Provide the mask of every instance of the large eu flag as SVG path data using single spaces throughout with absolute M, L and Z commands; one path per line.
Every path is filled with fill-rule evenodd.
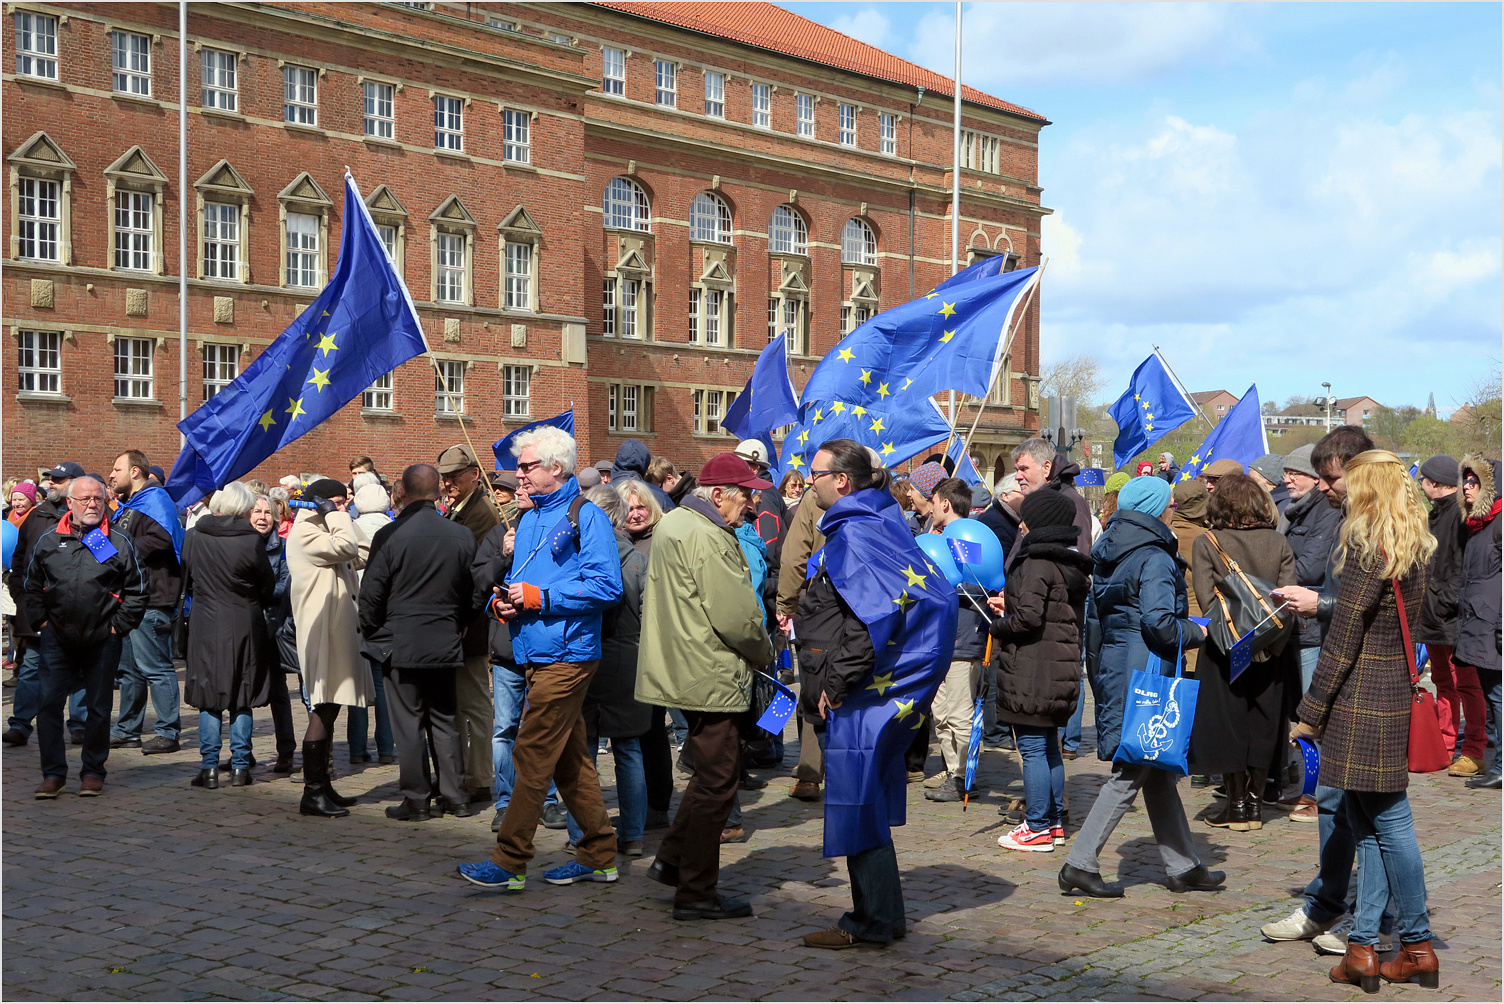
M 166 486 L 180 509 L 251 471 L 274 453 L 318 426 L 380 377 L 428 349 L 413 302 L 386 251 L 351 175 L 345 174 L 344 226 L 333 276 L 311 305 L 230 384 L 177 425 L 187 439 Z
M 1269 452 L 1256 383 L 1226 414 L 1194 453 L 1189 457 L 1181 468 L 1180 481 L 1187 481 L 1197 476 L 1208 464 L 1221 459 L 1232 459 L 1246 468 L 1248 464 Z
M 1114 445 L 1114 467 L 1121 467 L 1147 447 L 1197 414 L 1197 410 L 1176 384 L 1163 361 L 1156 351 L 1135 369 L 1128 388 L 1108 410 L 1120 430 Z
M 787 367 L 787 334 L 781 334 L 766 346 L 759 356 L 752 375 L 742 391 L 726 410 L 720 422 L 722 427 L 741 439 L 759 439 L 771 446 L 771 430 L 796 422 L 798 415 L 798 403 Z
M 888 492 L 866 489 L 841 498 L 822 518 L 820 528 L 827 538 L 822 554 L 824 570 L 845 602 L 868 629 L 876 656 L 873 672 L 842 704 L 828 713 L 825 770 L 824 856 L 851 856 L 891 842 L 890 828 L 906 822 L 907 777 L 903 754 L 925 722 L 925 713 L 948 669 L 954 645 L 958 608 L 957 592 L 917 546 L 894 499 Z

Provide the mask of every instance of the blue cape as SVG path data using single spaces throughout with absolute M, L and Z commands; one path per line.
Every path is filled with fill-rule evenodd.
M 146 487 L 132 495 L 130 499 L 121 503 L 121 508 L 130 509 L 140 512 L 154 520 L 166 530 L 172 541 L 176 557 L 181 561 L 181 552 L 184 535 L 184 530 L 178 516 L 176 504 L 164 488 L 153 485 Z

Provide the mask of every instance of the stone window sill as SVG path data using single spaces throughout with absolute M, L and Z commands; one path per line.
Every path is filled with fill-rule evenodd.
M 112 404 L 118 407 L 137 408 L 160 409 L 164 406 L 160 400 L 152 399 L 144 399 L 116 397 L 112 399 Z
M 368 409 L 362 408 L 360 417 L 364 418 L 381 420 L 386 419 L 401 419 L 403 416 L 401 412 L 385 409 Z
M 72 398 L 67 395 L 58 393 L 34 392 L 19 391 L 16 396 L 17 402 L 36 404 L 53 404 L 64 405 L 71 404 Z

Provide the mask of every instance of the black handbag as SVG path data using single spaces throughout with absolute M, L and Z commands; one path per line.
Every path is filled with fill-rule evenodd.
M 1296 619 L 1294 613 L 1277 609 L 1268 597 L 1274 587 L 1264 580 L 1246 573 L 1226 554 L 1211 531 L 1205 534 L 1229 572 L 1215 587 L 1215 597 L 1205 613 L 1209 620 L 1208 641 L 1224 654 L 1230 652 L 1234 644 L 1251 631 L 1253 635 L 1251 642 L 1253 661 L 1262 662 L 1280 650 L 1292 632 Z
M 181 660 L 186 660 L 189 640 L 189 618 L 191 611 L 191 600 L 185 588 L 180 597 L 171 624 L 171 646 L 174 659 Z

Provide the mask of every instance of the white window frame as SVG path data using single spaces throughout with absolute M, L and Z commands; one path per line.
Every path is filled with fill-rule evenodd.
M 549 40 L 562 45 L 573 45 L 573 37 L 557 32 L 550 31 L 546 34 Z
M 20 329 L 17 333 L 18 354 L 17 359 L 18 391 L 27 394 L 61 395 L 61 345 L 64 337 L 61 331 L 41 329 Z
M 370 138 L 395 141 L 395 103 L 396 85 L 389 82 L 369 79 L 362 81 L 363 115 L 363 134 Z
M 209 400 L 233 382 L 240 374 L 240 359 L 241 351 L 238 345 L 214 342 L 207 342 L 202 345 L 203 368 L 202 391 L 204 402 Z
M 534 269 L 535 256 L 533 243 L 523 241 L 505 241 L 503 246 L 504 290 L 503 309 L 519 311 L 533 311 Z
M 516 22 L 494 17 L 489 19 L 488 26 L 503 31 L 516 32 L 519 30 Z
M 816 137 L 816 132 L 814 112 L 814 95 L 796 92 L 795 96 L 796 110 L 796 136 L 812 139 Z
M 847 220 L 842 229 L 841 262 L 847 264 L 874 266 L 878 264 L 877 242 L 875 232 L 865 221 L 858 217 L 852 217 Z
M 57 52 L 57 40 L 58 18 L 30 11 L 21 10 L 14 13 L 16 58 L 15 71 L 18 76 L 55 81 L 59 80 L 59 62 Z
M 642 335 L 638 310 L 643 290 L 643 280 L 627 278 L 618 280 L 617 288 L 618 314 L 620 338 L 641 339 Z
M 465 380 L 467 364 L 464 360 L 441 360 L 436 360 L 435 379 L 435 414 L 439 416 L 465 415 Z
M 616 293 L 618 280 L 614 277 L 608 276 L 603 279 L 602 300 L 602 336 L 609 338 L 616 337 L 617 333 Z
M 856 105 L 841 103 L 839 107 L 839 141 L 841 145 L 854 147 L 858 145 L 857 140 L 857 130 Z
M 617 432 L 617 414 L 619 390 L 619 384 L 607 384 L 607 432 Z
M 808 317 L 807 302 L 804 297 L 775 292 L 769 296 L 769 344 L 785 331 L 791 335 L 785 344 L 788 355 L 808 355 Z
M 395 265 L 399 260 L 399 252 L 401 236 L 401 227 L 393 223 L 376 222 L 375 226 L 378 237 Z M 390 233 L 390 240 L 387 239 Z
M 602 93 L 615 96 L 625 96 L 626 71 L 625 64 L 626 53 L 623 49 L 607 46 L 602 48 Z
M 234 113 L 238 111 L 238 53 L 205 47 L 201 52 L 201 107 Z
M 729 205 L 713 192 L 703 191 L 696 194 L 692 201 L 690 211 L 690 238 L 694 241 L 727 244 L 732 243 L 733 220 Z
M 18 205 L 18 230 L 17 257 L 24 260 L 60 262 L 62 258 L 63 196 L 63 182 L 56 180 L 19 175 L 17 179 Z M 50 253 L 38 253 L 50 249 Z M 50 207 L 51 213 L 45 211 Z
M 467 304 L 469 260 L 467 235 L 463 232 L 440 230 L 435 233 L 435 303 Z
M 770 218 L 769 231 L 769 253 L 808 255 L 808 227 L 801 214 L 786 205 L 777 206 Z M 790 221 L 785 224 L 781 217 L 785 213 Z
M 655 61 L 655 92 L 654 103 L 660 107 L 677 108 L 677 65 L 674 61 L 660 59 Z
M 896 156 L 897 150 L 897 116 L 893 113 L 881 112 L 879 116 L 880 139 L 879 152 L 884 155 Z
M 451 95 L 435 94 L 433 98 L 435 138 L 434 143 L 435 149 L 443 152 L 462 153 L 464 149 L 464 113 L 465 99 Z
M 502 366 L 502 399 L 504 419 L 518 419 L 530 417 L 530 390 L 532 367 L 528 365 L 509 365 Z
M 319 72 L 316 68 L 289 64 L 283 67 L 284 99 L 284 122 L 303 126 L 318 127 L 318 84 Z
M 622 229 L 651 232 L 651 204 L 645 190 L 633 180 L 617 176 L 609 181 L 603 193 L 603 226 L 612 229 Z
M 503 112 L 504 140 L 503 147 L 503 159 L 509 162 L 530 164 L 530 136 L 532 116 L 530 112 L 519 109 L 505 108 Z
M 152 272 L 156 263 L 156 213 L 158 206 L 158 193 L 121 189 L 115 192 L 113 212 L 114 268 L 118 270 Z
M 374 380 L 362 393 L 362 411 L 394 412 L 394 378 L 393 371 L 389 371 Z
M 241 242 L 242 206 L 234 203 L 205 200 L 202 211 L 202 277 L 207 279 L 239 281 L 241 276 Z
M 771 129 L 771 85 L 764 83 L 752 82 L 751 87 L 751 124 L 756 128 Z
M 687 313 L 688 331 L 688 341 L 693 344 L 700 342 L 700 324 L 701 304 L 704 290 L 697 286 L 691 286 L 688 291 L 688 309 Z
M 154 363 L 155 339 L 147 338 L 117 336 L 113 345 L 114 368 L 114 397 L 118 400 L 154 400 Z
M 728 434 L 720 425 L 720 420 L 724 413 L 723 407 L 734 399 L 734 392 L 729 392 L 718 389 L 697 389 L 692 391 L 692 432 L 697 435 L 723 436 Z M 711 423 L 715 423 L 715 429 L 710 428 Z
M 141 97 L 150 97 L 152 92 L 151 58 L 152 36 L 119 30 L 110 32 L 112 72 L 112 86 L 115 93 Z
M 709 117 L 725 118 L 725 74 L 713 71 L 705 71 L 704 76 L 705 102 L 704 114 Z
M 323 286 L 321 261 L 322 221 L 320 215 L 309 213 L 300 213 L 288 211 L 285 218 L 286 258 L 284 265 L 284 285 L 289 287 L 315 289 Z M 303 220 L 311 226 L 311 231 L 303 229 Z
M 623 433 L 641 431 L 640 426 L 641 413 L 640 408 L 643 391 L 641 385 L 621 384 L 617 393 L 617 412 L 614 428 Z

